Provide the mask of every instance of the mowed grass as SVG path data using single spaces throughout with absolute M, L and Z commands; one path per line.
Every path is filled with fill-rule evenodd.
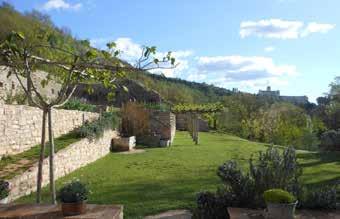
M 89 198 L 89 203 L 104 204 L 123 204 L 125 218 L 142 218 L 146 215 L 153 214 L 171 209 L 194 208 L 197 193 L 204 190 L 214 190 L 222 184 L 216 174 L 217 167 L 227 160 L 233 159 L 238 160 L 246 169 L 251 154 L 267 149 L 268 145 L 249 141 L 225 134 L 213 133 L 200 133 L 200 144 L 195 146 L 187 132 L 177 132 L 174 144 L 168 148 L 158 148 L 146 149 L 146 153 L 134 154 L 110 154 L 105 157 L 57 181 L 58 188 L 64 183 L 72 179 L 77 178 L 87 183 L 92 193 Z M 335 153 L 322 155 L 306 152 L 299 152 L 300 161 L 305 168 L 304 182 L 312 184 L 332 181 L 340 177 L 340 155 Z M 34 194 L 23 198 L 18 202 L 34 202 Z M 49 201 L 46 187 L 44 193 L 44 200 Z

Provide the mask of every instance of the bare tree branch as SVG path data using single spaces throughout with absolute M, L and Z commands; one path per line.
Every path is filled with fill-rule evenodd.
M 31 84 L 31 88 L 32 88 L 36 95 L 39 99 L 41 103 L 41 104 L 45 105 L 46 103 L 40 93 L 39 93 L 34 85 L 33 81 L 31 77 L 31 71 L 28 61 L 27 57 L 25 54 L 24 61 L 25 59 L 25 63 L 26 77 L 27 75 L 26 81 L 27 79 L 30 84 Z
M 25 87 L 20 78 L 16 70 L 14 68 L 15 73 L 14 71 L 14 74 L 19 82 L 22 88 L 29 99 L 32 103 L 38 107 L 38 108 L 43 109 L 43 105 L 38 104 L 34 99 L 32 96 Z
M 63 103 L 61 103 L 57 105 L 52 106 L 54 107 L 60 107 L 67 103 L 72 96 L 75 91 L 77 87 L 77 85 L 75 85 L 69 95 L 68 94 L 66 98 L 65 98 L 63 102 L 61 101 Z
M 75 57 L 74 62 L 75 64 L 70 68 L 68 72 L 68 76 L 65 82 L 64 82 L 56 100 L 51 102 L 51 105 L 54 105 L 59 103 L 63 98 L 63 97 L 67 91 L 69 87 L 72 75 L 73 75 L 73 70 L 74 72 L 75 65 L 78 59 L 78 57 Z

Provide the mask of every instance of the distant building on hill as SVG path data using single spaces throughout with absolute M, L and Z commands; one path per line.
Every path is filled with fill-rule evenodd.
M 272 91 L 270 86 L 268 86 L 266 90 L 259 90 L 259 91 L 258 95 L 261 96 L 277 97 L 280 97 L 280 92 L 279 90 L 273 91 Z
M 295 104 L 308 104 L 309 102 L 309 101 L 307 96 L 281 96 L 279 90 L 271 90 L 271 88 L 269 85 L 266 90 L 259 90 L 258 95 L 259 96 L 269 97 L 272 98 L 287 102 L 289 102 Z

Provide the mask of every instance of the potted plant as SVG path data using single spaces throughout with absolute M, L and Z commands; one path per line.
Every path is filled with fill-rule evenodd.
M 71 216 L 78 215 L 82 214 L 86 212 L 86 203 L 88 196 L 89 192 L 85 184 L 79 181 L 80 180 L 76 180 L 69 183 L 68 183 L 61 188 L 58 192 L 58 198 L 61 202 L 62 210 L 64 216 Z
M 266 218 L 275 219 L 294 219 L 295 209 L 297 204 L 297 200 L 293 195 L 286 191 L 281 189 L 271 189 L 264 192 L 263 196 L 267 206 Z
M 3 180 L 0 180 L 0 204 L 7 204 L 8 202 L 8 198 L 10 190 L 9 187 L 9 183 Z

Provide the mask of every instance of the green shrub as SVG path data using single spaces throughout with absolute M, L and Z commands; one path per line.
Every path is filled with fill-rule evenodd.
M 96 112 L 96 107 L 97 106 L 86 103 L 83 102 L 78 99 L 70 99 L 66 104 L 62 106 L 62 109 L 73 110 L 83 111 L 92 112 Z
M 116 113 L 112 112 L 106 112 L 102 114 L 101 114 L 98 120 L 84 124 L 83 126 L 76 130 L 77 134 L 81 137 L 85 137 L 91 140 L 100 138 L 103 134 L 105 130 L 111 129 L 112 130 L 117 127 L 118 123 L 118 117 Z
M 197 195 L 197 208 L 194 212 L 194 218 L 197 219 L 205 219 L 209 218 L 220 219 L 229 219 L 230 217 L 228 212 L 226 208 L 230 206 L 226 198 L 222 196 L 219 196 L 219 194 L 215 194 L 210 192 L 202 192 Z
M 296 147 L 297 149 L 313 151 L 317 151 L 319 148 L 320 141 L 318 138 L 316 133 L 307 131 L 304 131 L 304 133 L 301 137 L 301 138 L 297 140 L 299 146 Z
M 264 192 L 263 196 L 266 203 L 286 204 L 288 204 L 292 203 L 296 201 L 296 198 L 290 193 L 284 190 L 280 189 L 271 189 Z
M 270 147 L 264 152 L 259 152 L 258 160 L 250 159 L 250 176 L 254 181 L 255 189 L 257 193 L 257 202 L 263 206 L 265 204 L 263 201 L 262 195 L 267 189 L 277 188 L 289 191 L 290 192 L 297 196 L 300 194 L 301 186 L 299 180 L 302 174 L 302 169 L 298 163 L 295 149 L 292 147 L 285 148 L 281 154 L 279 148 Z
M 217 174 L 221 179 L 224 186 L 217 191 L 218 197 L 224 197 L 224 202 L 214 202 L 232 207 L 263 208 L 266 202 L 264 196 L 265 191 L 275 188 L 287 191 L 299 200 L 298 208 L 334 209 L 336 205 L 336 191 L 335 186 L 323 186 L 313 190 L 309 189 L 301 185 L 300 178 L 302 174 L 302 170 L 298 165 L 295 151 L 293 147 L 285 148 L 281 154 L 278 148 L 270 147 L 264 152 L 260 152 L 256 159 L 249 159 L 249 172 L 244 173 L 237 163 L 232 160 L 226 162 L 218 168 Z M 291 198 L 285 199 L 274 199 L 273 202 L 284 201 L 291 202 Z M 201 205 L 198 201 L 197 206 Z
M 340 130 L 329 130 L 322 134 L 321 139 L 320 148 L 324 150 L 339 151 L 340 151 Z
M 72 203 L 81 202 L 87 200 L 89 192 L 86 185 L 83 183 L 77 180 L 73 181 L 72 181 L 63 186 L 58 192 L 58 200 L 59 200 L 64 203 Z
M 228 161 L 219 167 L 217 174 L 220 178 L 224 184 L 224 187 L 220 190 L 223 190 L 223 193 L 227 194 L 231 197 L 234 197 L 231 204 L 235 206 L 250 207 L 256 206 L 256 192 L 255 188 L 254 181 L 248 174 L 244 174 L 235 161 Z
M 5 181 L 1 180 L 0 181 L 0 200 L 4 199 L 4 198 L 8 197 L 9 193 L 10 189 L 9 191 L 9 183 Z
M 256 208 L 265 206 L 265 202 L 263 198 L 263 194 L 267 189 L 278 188 L 290 191 L 297 195 L 300 193 L 300 189 L 299 178 L 302 174 L 302 170 L 298 165 L 295 151 L 293 147 L 287 148 L 281 153 L 278 148 L 270 147 L 264 152 L 260 152 L 258 157 L 255 161 L 252 157 L 249 161 L 250 166 L 249 169 L 249 173 L 244 173 L 235 161 L 229 161 L 220 166 L 217 173 L 224 185 L 226 193 L 234 197 L 232 205 L 240 207 L 245 207 Z
M 337 197 L 337 192 L 335 184 L 334 186 L 326 186 L 322 188 L 309 188 L 304 189 L 303 194 L 299 200 L 299 203 L 301 208 L 317 209 L 336 209 Z

